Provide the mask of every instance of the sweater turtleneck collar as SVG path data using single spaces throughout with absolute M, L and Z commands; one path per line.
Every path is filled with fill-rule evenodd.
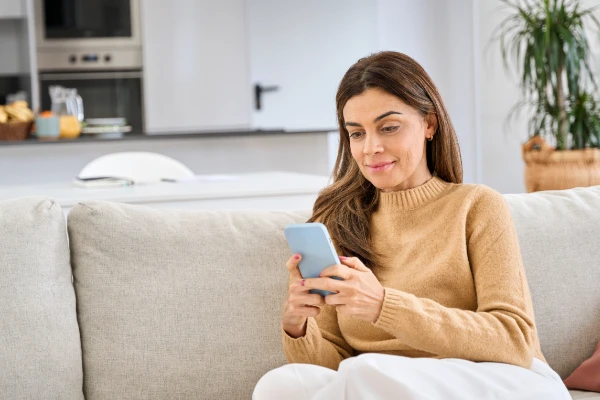
M 452 184 L 444 181 L 436 176 L 434 176 L 423 184 L 419 186 L 409 189 L 393 192 L 380 192 L 379 206 L 377 210 L 384 211 L 405 210 L 414 209 L 426 205 L 434 200 L 447 188 Z

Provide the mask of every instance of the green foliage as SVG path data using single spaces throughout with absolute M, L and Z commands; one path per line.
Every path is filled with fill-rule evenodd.
M 539 135 L 554 140 L 557 149 L 596 147 L 600 147 L 600 104 L 593 96 L 591 91 L 598 91 L 598 86 L 589 63 L 590 55 L 590 46 L 585 30 L 588 23 L 596 32 L 600 31 L 600 23 L 593 14 L 594 8 L 582 9 L 580 0 L 501 0 L 511 12 L 495 30 L 491 40 L 500 42 L 501 53 L 505 68 L 510 71 L 509 59 L 513 59 L 524 99 L 516 105 L 511 113 L 521 111 L 524 107 L 530 110 L 529 129 L 530 136 Z

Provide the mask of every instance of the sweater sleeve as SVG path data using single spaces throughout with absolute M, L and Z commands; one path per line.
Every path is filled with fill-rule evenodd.
M 380 315 L 375 325 L 415 348 L 432 353 L 444 358 L 459 358 L 474 361 L 502 362 L 529 368 L 534 355 L 534 338 L 536 334 L 529 290 L 525 277 L 516 231 L 508 205 L 500 194 L 482 185 L 475 190 L 473 201 L 467 213 L 466 224 L 466 247 L 477 297 L 477 309 L 473 311 L 446 307 L 430 299 L 418 297 L 399 290 L 385 288 L 385 297 Z
M 328 305 L 321 308 L 319 315 L 315 318 L 308 318 L 306 332 L 305 336 L 298 338 L 292 338 L 286 332 L 282 330 L 284 352 L 289 363 L 302 363 L 319 365 L 325 367 L 336 370 L 342 360 L 353 355 L 353 349 L 347 344 L 340 331 L 337 319 L 337 314 L 334 307 Z

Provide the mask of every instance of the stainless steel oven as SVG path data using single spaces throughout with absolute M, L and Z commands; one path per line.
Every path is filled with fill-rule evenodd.
M 144 131 L 143 98 L 142 100 L 143 83 L 141 71 L 132 71 L 106 71 L 40 72 L 39 76 L 40 80 L 41 106 L 43 110 L 50 110 L 51 103 L 49 93 L 49 87 L 55 85 L 77 89 L 78 93 L 82 98 L 84 109 L 84 119 L 101 118 L 125 118 L 133 131 L 139 133 Z
M 35 10 L 38 68 L 42 70 L 55 69 L 85 68 L 90 69 L 123 69 L 142 68 L 140 17 L 139 0 L 35 0 Z
M 58 85 L 76 89 L 83 100 L 85 119 L 94 118 L 125 118 L 135 131 L 143 131 L 144 127 L 142 96 L 143 86 L 142 43 L 140 29 L 140 0 L 34 0 L 37 44 L 37 60 L 40 84 L 40 104 L 43 110 L 50 109 L 49 86 Z

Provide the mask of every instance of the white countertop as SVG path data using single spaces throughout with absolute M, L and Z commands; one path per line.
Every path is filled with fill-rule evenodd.
M 234 179 L 213 180 L 201 179 L 194 181 L 173 183 L 169 182 L 164 182 L 153 184 L 145 184 L 116 188 L 77 188 L 70 182 L 28 186 L 0 186 L 0 200 L 29 196 L 44 196 L 52 198 L 62 207 L 72 207 L 81 201 L 92 200 L 102 200 L 138 204 L 158 202 L 174 202 L 196 200 L 244 198 L 251 197 L 262 197 L 316 194 L 328 184 L 328 177 L 287 172 L 258 172 L 260 173 L 237 174 L 228 175 Z

